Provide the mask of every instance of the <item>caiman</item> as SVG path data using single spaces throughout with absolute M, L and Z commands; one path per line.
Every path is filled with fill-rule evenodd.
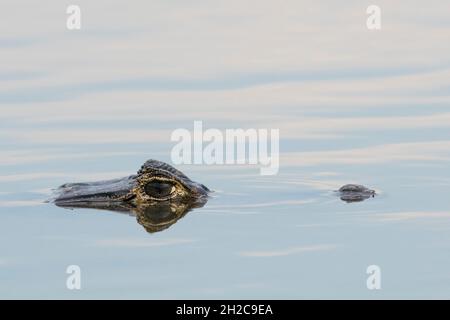
M 210 190 L 202 184 L 193 181 L 181 172 L 168 164 L 157 160 L 148 160 L 141 167 L 137 173 L 124 178 L 97 182 L 75 183 L 68 183 L 61 186 L 56 190 L 56 195 L 53 201 L 57 206 L 68 208 L 86 208 L 101 209 L 129 213 L 136 216 L 138 222 L 150 233 L 160 231 L 169 227 L 181 218 L 192 209 L 202 207 L 207 201 Z M 341 200 L 348 202 L 362 201 L 375 196 L 375 191 L 360 185 L 348 184 L 338 190 Z

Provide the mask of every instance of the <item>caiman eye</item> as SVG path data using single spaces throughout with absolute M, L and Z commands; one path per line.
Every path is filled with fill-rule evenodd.
M 172 183 L 161 181 L 153 181 L 148 183 L 147 183 L 144 188 L 146 194 L 153 198 L 165 198 L 169 196 L 175 191 L 175 187 Z

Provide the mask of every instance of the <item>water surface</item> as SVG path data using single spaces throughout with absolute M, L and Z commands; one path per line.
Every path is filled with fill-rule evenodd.
M 450 298 L 450 167 L 450 68 L 448 4 L 439 0 L 419 15 L 410 1 L 378 1 L 384 13 L 383 29 L 378 32 L 367 31 L 365 7 L 355 0 L 345 5 L 291 1 L 282 6 L 274 2 L 191 2 L 140 1 L 132 5 L 121 1 L 95 2 L 79 1 L 83 16 L 81 31 L 65 30 L 65 4 L 41 0 L 38 10 L 24 9 L 25 0 L 6 3 L 0 15 L 0 112 L 0 298 L 9 298 L 344 298 Z M 195 209 L 164 231 L 149 234 L 131 215 L 89 209 L 67 210 L 44 202 L 61 183 L 114 178 L 134 173 L 149 157 L 170 163 L 171 132 L 178 128 L 192 129 L 194 120 L 202 120 L 205 128 L 280 128 L 280 170 L 277 176 L 260 176 L 258 168 L 246 166 L 178 166 L 186 175 L 216 191 L 204 207 Z M 377 189 L 378 196 L 363 202 L 350 204 L 342 202 L 333 191 L 351 181 Z M 366 289 L 366 267 L 376 264 L 382 270 L 382 289 L 373 291 Z M 82 290 L 66 289 L 66 267 L 78 264 L 82 271 Z

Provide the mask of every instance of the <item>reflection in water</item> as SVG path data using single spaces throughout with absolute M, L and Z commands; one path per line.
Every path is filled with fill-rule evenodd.
M 147 232 L 151 233 L 158 232 L 164 230 L 168 228 L 175 223 L 180 219 L 186 215 L 191 209 L 201 207 L 206 203 L 206 199 L 204 202 L 200 202 L 188 204 L 161 203 L 151 206 L 144 208 L 140 208 L 134 211 L 137 218 L 137 222 L 143 226 Z
M 107 203 L 91 203 L 85 202 L 85 203 L 66 205 L 64 204 L 54 203 L 58 206 L 69 209 L 82 208 L 90 208 L 130 214 L 131 215 L 136 216 L 137 222 L 144 227 L 147 232 L 153 233 L 165 230 L 175 223 L 193 209 L 202 207 L 207 203 L 207 198 L 205 197 L 192 201 L 181 203 L 170 201 L 166 201 L 144 205 L 135 206 L 131 204 L 123 203 L 113 206 Z
M 340 197 L 341 200 L 348 203 L 359 202 L 365 201 L 366 200 L 370 198 L 374 198 L 376 196 L 373 194 L 361 194 L 356 196 L 354 195 L 345 194 L 341 194 Z

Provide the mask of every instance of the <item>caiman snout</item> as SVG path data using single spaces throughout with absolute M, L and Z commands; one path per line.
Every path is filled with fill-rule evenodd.
M 57 195 L 54 201 L 56 205 L 67 206 L 71 206 L 71 205 L 79 207 L 83 205 L 87 206 L 91 203 L 101 203 L 125 201 L 127 197 L 130 193 L 134 185 L 134 177 L 131 176 L 126 178 L 87 183 L 70 183 L 60 186 L 57 191 Z

